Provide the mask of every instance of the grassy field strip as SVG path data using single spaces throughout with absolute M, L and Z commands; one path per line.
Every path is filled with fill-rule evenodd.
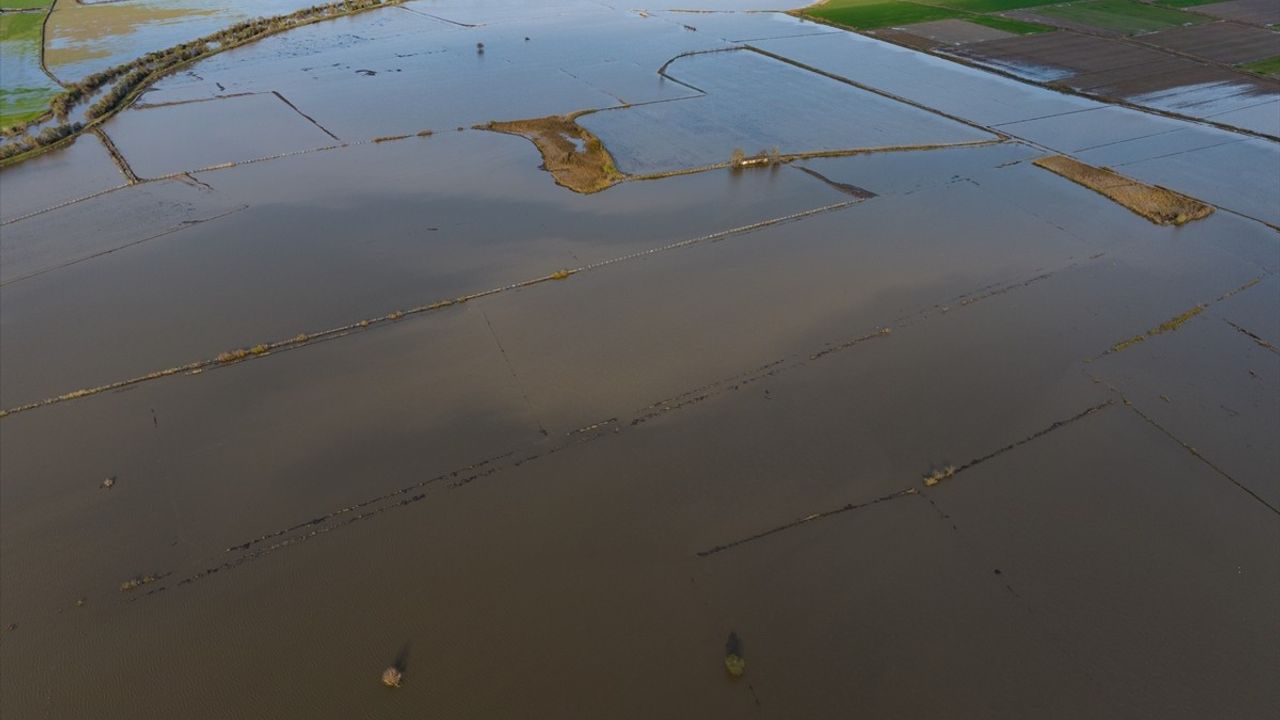
M 901 26 L 942 19 L 958 19 L 1021 34 L 1050 31 L 1052 27 L 994 17 L 985 14 L 1051 4 L 1062 0 L 831 0 L 821 5 L 812 6 L 801 11 L 802 15 L 822 19 L 842 25 L 862 30 Z
M 803 9 L 800 14 L 861 30 L 906 26 L 917 23 L 943 19 L 958 19 L 1021 34 L 1051 30 L 1055 28 L 989 15 L 1012 10 L 1031 9 L 1034 13 L 1104 29 L 1131 34 L 1211 21 L 1209 17 L 1176 9 L 1202 3 L 1198 0 L 1172 0 L 1168 3 L 1151 4 L 1132 0 L 1087 0 L 1072 2 L 1057 0 L 832 0 L 823 4 Z
M 1036 8 L 1035 14 L 1075 22 L 1098 28 L 1129 34 L 1142 33 L 1209 22 L 1211 18 L 1198 14 L 1126 0 L 1086 0 L 1082 1 Z
M 1280 76 L 1280 55 L 1247 63 L 1240 64 L 1235 66 L 1237 69 L 1256 74 L 1266 76 Z
M 1163 334 L 1176 331 L 1185 324 L 1201 314 L 1205 310 L 1261 283 L 1265 276 L 1254 278 L 1240 286 L 1231 290 L 1212 300 L 1199 304 L 1144 332 L 1114 344 L 1109 348 L 1085 362 L 1092 362 L 1105 356 L 1121 352 L 1150 338 Z

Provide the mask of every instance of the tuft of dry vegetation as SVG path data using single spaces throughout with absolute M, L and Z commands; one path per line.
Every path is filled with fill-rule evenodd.
M 1036 159 L 1034 164 L 1097 192 L 1156 224 L 1165 225 L 1179 225 L 1209 216 L 1213 211 L 1213 207 L 1196 199 L 1156 186 L 1148 185 L 1126 177 L 1106 168 L 1095 167 L 1066 156 L 1058 155 Z
M 543 156 L 545 169 L 553 175 L 557 183 L 576 192 L 587 194 L 602 191 L 622 180 L 625 176 L 616 169 L 613 159 L 597 136 L 576 124 L 576 114 L 503 122 L 491 122 L 480 129 L 517 135 L 531 140 Z
M 120 592 L 128 592 L 136 589 L 142 586 L 156 582 L 160 580 L 161 576 L 149 574 L 147 575 L 137 576 L 121 583 L 120 588 Z
M 403 680 L 403 674 L 396 666 L 390 666 L 385 669 L 381 676 L 381 681 L 385 686 L 393 688 L 399 688 Z
M 1149 330 L 1145 333 L 1117 343 L 1111 348 L 1111 352 L 1118 352 L 1144 341 L 1148 338 L 1168 332 L 1174 331 L 1193 318 L 1197 316 L 1206 308 L 1202 305 L 1198 305 Z
M 923 478 L 925 486 L 930 487 L 935 486 L 944 480 L 951 478 L 956 474 L 957 470 L 955 466 L 949 465 L 943 468 L 934 470 Z
M 237 349 L 235 350 L 223 352 L 216 356 L 215 360 L 219 363 L 228 363 L 244 359 L 246 357 L 250 354 L 249 350 L 243 349 Z
M 732 169 L 743 169 L 753 167 L 774 167 L 782 163 L 782 157 L 779 148 L 775 147 L 761 151 L 755 155 L 747 156 L 741 148 L 735 148 L 731 154 L 730 165 Z

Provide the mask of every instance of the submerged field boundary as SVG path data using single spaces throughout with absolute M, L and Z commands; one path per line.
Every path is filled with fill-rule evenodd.
M 317 340 L 330 339 L 400 320 L 405 317 L 447 308 L 474 300 L 551 281 L 565 280 L 574 275 L 680 248 L 716 241 L 768 227 L 850 207 L 863 200 L 852 199 L 683 240 L 578 267 L 558 270 L 545 275 L 481 291 L 390 312 L 385 315 L 353 322 L 342 326 L 297 335 L 287 339 L 260 343 L 249 347 L 230 350 L 216 356 L 93 387 L 79 389 L 0 411 L 0 418 L 64 402 L 136 385 L 148 381 L 181 374 L 198 374 L 211 367 L 231 364 L 267 355 L 273 352 L 296 348 Z
M 930 305 L 894 321 L 894 326 L 880 326 L 848 339 L 828 342 L 806 353 L 800 352 L 730 375 L 636 409 L 627 416 L 606 418 L 563 433 L 552 446 L 543 446 L 541 442 L 528 443 L 451 470 L 447 470 L 299 522 L 272 530 L 222 549 L 223 555 L 237 553 L 234 557 L 193 572 L 175 582 L 174 588 L 184 586 L 340 529 L 425 500 L 432 488 L 457 489 L 476 481 L 574 448 L 580 445 L 623 433 L 650 421 L 736 391 L 787 372 L 802 369 L 833 353 L 892 337 L 894 327 L 905 329 L 948 312 L 948 306 Z M 820 519 L 902 497 L 925 494 L 925 490 L 910 485 L 883 497 L 816 513 L 706 552 L 710 554 Z M 1107 406 L 1112 400 L 1054 423 L 965 465 L 965 469 L 1032 441 Z M 1027 286 L 1058 271 L 1052 270 L 1028 279 L 993 284 L 962 295 L 956 300 L 972 298 L 974 302 Z M 168 589 L 163 584 L 131 599 L 136 601 Z

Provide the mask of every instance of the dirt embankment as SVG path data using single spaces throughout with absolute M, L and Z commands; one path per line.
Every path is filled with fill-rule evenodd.
M 1155 223 L 1163 225 L 1179 225 L 1208 216 L 1213 212 L 1213 207 L 1196 199 L 1159 187 L 1145 184 L 1119 174 L 1109 169 L 1095 167 L 1066 156 L 1059 155 L 1045 157 L 1035 160 L 1034 164 L 1095 191 Z
M 575 119 L 583 113 L 502 122 L 492 122 L 478 127 L 487 130 L 517 135 L 531 140 L 541 153 L 544 161 L 544 168 L 552 174 L 558 184 L 580 193 L 595 193 L 610 187 L 626 177 L 616 168 L 612 158 L 598 137 L 577 124 Z

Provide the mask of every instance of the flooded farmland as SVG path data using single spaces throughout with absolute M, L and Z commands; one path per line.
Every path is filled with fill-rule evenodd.
M 877 26 L 855 1 L 842 23 L 764 0 L 695 0 L 643 8 L 591 0 L 422 0 L 374 2 L 207 43 L 224 26 L 306 10 L 308 2 L 216 3 L 193 0 L 55 1 L 41 35 L 50 88 L 189 42 L 78 129 L 0 160 L 0 715 L 17 718 L 681 717 L 1270 718 L 1280 712 L 1280 442 L 1280 107 L 1274 79 L 1252 69 L 1270 50 L 1252 0 L 1148 10 L 1009 2 L 929 5 L 919 22 Z M 569 132 L 559 144 L 497 130 L 521 121 Z M 577 193 L 562 172 L 591 163 L 606 182 Z M 1174 59 L 1207 66 L 1177 81 L 1153 70 Z M 1124 74 L 1124 94 L 1093 92 Z

